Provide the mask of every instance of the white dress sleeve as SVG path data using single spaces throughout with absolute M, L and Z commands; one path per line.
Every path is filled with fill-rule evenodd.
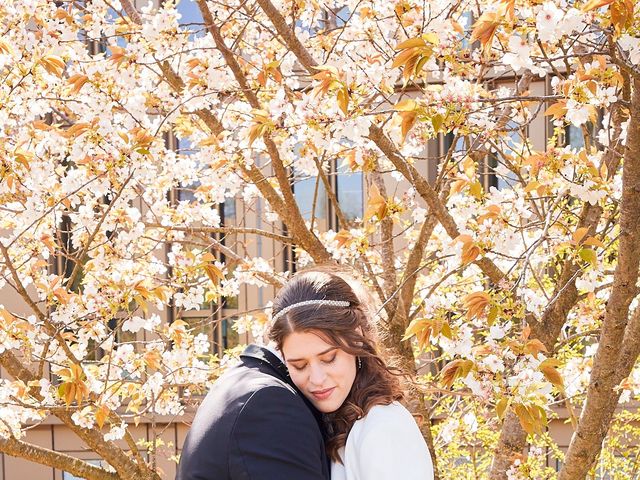
M 413 417 L 401 404 L 395 402 L 390 405 L 374 407 L 367 415 L 361 429 L 357 433 L 353 440 L 355 467 L 358 479 L 375 480 L 432 480 L 434 476 L 431 458 L 427 445 Z

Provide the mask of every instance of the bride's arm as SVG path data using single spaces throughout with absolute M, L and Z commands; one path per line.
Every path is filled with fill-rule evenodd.
M 355 432 L 354 445 L 357 452 L 357 468 L 361 474 L 360 477 L 369 480 L 432 480 L 434 476 L 432 463 L 428 448 L 413 417 L 404 407 L 396 404 L 382 407 L 375 407 L 366 418 L 362 428 L 359 432 Z

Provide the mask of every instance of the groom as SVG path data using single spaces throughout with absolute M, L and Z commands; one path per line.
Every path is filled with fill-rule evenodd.
M 318 414 L 296 390 L 288 375 L 287 368 L 273 351 L 256 345 L 249 345 L 241 355 L 241 363 L 231 368 L 217 380 L 199 408 L 186 439 L 181 456 L 176 480 L 329 480 L 329 466 L 325 451 Z

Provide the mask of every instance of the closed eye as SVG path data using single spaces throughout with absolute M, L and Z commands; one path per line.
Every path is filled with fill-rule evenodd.
M 337 355 L 335 353 L 332 357 L 325 359 L 324 359 L 321 361 L 325 364 L 329 364 L 333 363 L 336 359 Z

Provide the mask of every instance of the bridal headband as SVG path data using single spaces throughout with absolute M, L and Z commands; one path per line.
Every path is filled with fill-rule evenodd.
M 312 305 L 327 306 L 348 307 L 351 303 L 347 301 L 331 300 L 306 300 L 288 306 L 279 311 L 277 314 L 272 317 L 272 322 L 276 321 L 282 316 L 294 308 L 301 306 Z

